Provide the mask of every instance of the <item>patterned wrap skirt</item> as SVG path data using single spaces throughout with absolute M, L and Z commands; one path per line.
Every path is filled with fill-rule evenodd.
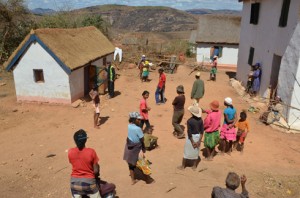
M 221 129 L 220 138 L 224 140 L 233 141 L 237 140 L 236 139 L 236 131 L 234 127 L 230 128 L 229 128 L 227 124 L 223 124 L 223 125 Z
M 219 144 L 220 135 L 218 130 L 216 131 L 207 133 L 207 132 L 205 133 L 204 140 L 204 146 L 208 148 L 213 148 L 217 145 Z

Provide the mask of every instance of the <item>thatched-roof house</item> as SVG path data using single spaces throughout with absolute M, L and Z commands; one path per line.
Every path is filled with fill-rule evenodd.
M 25 38 L 4 65 L 7 71 L 13 70 L 17 99 L 19 101 L 35 101 L 61 103 L 70 103 L 87 94 L 91 86 L 96 83 L 97 78 L 96 74 L 99 69 L 105 65 L 107 61 L 111 61 L 113 57 L 114 47 L 110 41 L 95 27 L 84 27 L 75 29 L 42 29 L 32 30 Z
M 218 65 L 231 66 L 236 67 L 237 61 L 239 41 L 240 29 L 241 17 L 232 15 L 203 15 L 199 17 L 199 21 L 196 39 L 197 49 L 197 62 L 210 62 L 215 54 L 219 57 Z

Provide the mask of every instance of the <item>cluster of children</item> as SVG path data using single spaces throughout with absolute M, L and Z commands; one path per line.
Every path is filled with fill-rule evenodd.
M 247 120 L 247 116 L 246 111 L 242 111 L 238 120 L 236 114 L 236 109 L 233 107 L 231 98 L 227 97 L 224 101 L 224 105 L 227 107 L 224 110 L 224 121 L 222 127 L 220 127 L 221 115 L 219 108 L 219 101 L 214 101 L 210 103 L 210 110 L 203 110 L 204 113 L 207 113 L 207 116 L 204 121 L 204 128 L 205 132 L 204 139 L 204 144 L 207 149 L 207 159 L 212 161 L 215 151 L 215 147 L 220 144 L 222 155 L 226 150 L 230 154 L 233 148 L 242 152 L 243 152 L 245 139 L 250 130 L 249 122 Z

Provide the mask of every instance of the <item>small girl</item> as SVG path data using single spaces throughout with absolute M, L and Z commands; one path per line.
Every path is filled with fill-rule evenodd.
M 236 124 L 235 126 L 237 129 L 236 140 L 234 144 L 235 149 L 236 148 L 240 148 L 241 152 L 243 152 L 244 144 L 245 139 L 250 130 L 249 124 L 247 120 L 247 115 L 245 111 L 242 111 L 240 114 L 240 118 Z
M 149 97 L 149 92 L 145 90 L 142 94 L 142 98 L 143 97 L 140 102 L 140 113 L 143 118 L 141 120 L 140 126 L 143 131 L 143 126 L 145 122 L 146 126 L 146 130 L 150 130 L 151 128 L 151 126 L 149 120 L 148 112 L 149 112 L 151 108 L 149 106 L 148 108 L 147 101 L 146 101 Z

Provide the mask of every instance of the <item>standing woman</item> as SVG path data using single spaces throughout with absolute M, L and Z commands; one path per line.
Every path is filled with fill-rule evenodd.
M 142 149 L 143 153 L 145 153 L 146 152 L 144 144 L 144 136 L 142 131 L 140 127 L 140 120 L 142 119 L 141 115 L 137 112 L 130 112 L 129 115 L 128 136 L 126 142 L 125 148 L 124 155 L 123 159 L 128 163 L 131 180 L 133 185 L 138 181 L 135 179 L 134 170 L 136 166 L 138 160 L 139 154 Z
M 252 86 L 253 96 L 257 96 L 256 95 L 260 88 L 260 83 L 261 71 L 261 67 L 260 63 L 256 63 L 254 66 L 253 78 L 253 82 Z
M 225 104 L 226 108 L 224 111 L 224 121 L 221 131 L 220 137 L 222 141 L 222 148 L 221 152 L 224 154 L 226 147 L 227 143 L 229 143 L 229 151 L 228 153 L 230 154 L 232 150 L 232 145 L 234 140 L 235 142 L 236 138 L 236 133 L 235 128 L 234 128 L 237 117 L 236 114 L 236 110 L 233 106 L 232 104 L 232 100 L 230 97 L 226 97 L 224 101 L 224 106 Z
M 201 116 L 202 112 L 200 108 L 197 106 L 193 105 L 188 108 L 188 109 L 192 115 L 192 117 L 188 119 L 187 124 L 187 131 L 188 137 L 186 138 L 186 142 L 184 148 L 184 156 L 182 161 L 182 165 L 178 167 L 178 169 L 183 170 L 186 166 L 187 159 L 193 161 L 193 165 L 192 169 L 195 171 L 201 159 L 200 158 L 199 154 L 201 141 L 204 130 L 203 122 Z

